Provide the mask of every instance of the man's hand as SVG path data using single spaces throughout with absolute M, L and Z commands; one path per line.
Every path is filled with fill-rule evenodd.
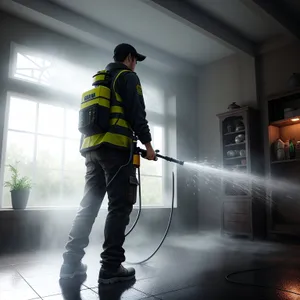
M 145 145 L 147 152 L 146 159 L 151 160 L 155 160 L 155 161 L 157 160 L 156 153 L 153 148 L 151 144 L 152 143 L 149 143 L 145 144 Z

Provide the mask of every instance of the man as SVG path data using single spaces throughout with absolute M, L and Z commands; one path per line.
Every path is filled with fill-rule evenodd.
M 87 268 L 81 261 L 85 253 L 84 248 L 88 246 L 90 233 L 106 192 L 108 193 L 108 213 L 104 233 L 105 239 L 101 256 L 102 266 L 99 273 L 99 283 L 112 283 L 125 280 L 132 280 L 135 276 L 135 270 L 131 268 L 126 269 L 121 265 L 125 260 L 123 245 L 125 238 L 125 230 L 129 222 L 129 218 L 134 202 L 129 198 L 131 184 L 137 184 L 134 167 L 130 159 L 133 132 L 145 146 L 147 151 L 147 159 L 155 160 L 156 156 L 151 144 L 151 136 L 146 115 L 141 85 L 138 76 L 134 72 L 137 61 L 143 61 L 146 57 L 138 53 L 134 47 L 128 44 L 119 44 L 114 51 L 114 63 L 110 63 L 106 68 L 112 75 L 112 104 L 115 110 L 111 112 L 111 119 L 115 113 L 119 112 L 108 132 L 90 137 L 84 137 L 81 146 L 81 153 L 86 157 L 86 180 L 84 196 L 81 202 L 80 207 L 72 227 L 66 247 L 66 251 L 63 255 L 64 260 L 60 274 L 60 278 L 71 278 L 77 275 L 85 275 Z

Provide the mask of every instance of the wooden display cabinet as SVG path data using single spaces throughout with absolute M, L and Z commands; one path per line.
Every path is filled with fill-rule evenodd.
M 256 185 L 257 183 L 248 176 L 243 175 L 261 176 L 263 169 L 263 150 L 262 135 L 260 125 L 260 117 L 258 111 L 248 107 L 243 107 L 216 115 L 219 119 L 220 128 L 222 163 L 223 169 L 229 171 L 229 176 L 225 176 L 222 180 L 222 225 L 221 229 L 223 234 L 244 235 L 253 238 L 257 236 L 263 236 L 265 233 L 265 202 L 260 200 L 262 191 Z
M 300 236 L 300 169 L 300 156 L 298 150 L 290 159 L 287 154 L 283 159 L 278 157 L 274 144 L 280 138 L 284 143 L 289 140 L 300 141 L 300 106 L 300 89 L 272 96 L 268 99 L 268 135 L 269 139 L 265 145 L 266 149 L 269 153 L 267 156 L 267 175 L 270 180 L 276 181 L 268 190 L 268 234 L 284 234 Z

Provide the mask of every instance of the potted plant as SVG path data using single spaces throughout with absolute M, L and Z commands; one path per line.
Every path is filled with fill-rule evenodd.
M 15 209 L 25 209 L 27 205 L 31 188 L 32 186 L 31 182 L 29 178 L 25 176 L 21 177 L 17 168 L 9 164 L 9 168 L 11 173 L 11 180 L 4 183 L 4 186 L 10 188 L 12 203 L 12 207 Z

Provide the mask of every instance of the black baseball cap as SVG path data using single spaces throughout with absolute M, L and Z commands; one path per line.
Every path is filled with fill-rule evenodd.
M 122 57 L 126 58 L 129 54 L 133 55 L 137 60 L 138 61 L 144 61 L 146 58 L 147 57 L 143 55 L 137 52 L 137 51 L 132 45 L 124 43 L 117 45 L 116 48 L 114 50 L 114 57 Z

